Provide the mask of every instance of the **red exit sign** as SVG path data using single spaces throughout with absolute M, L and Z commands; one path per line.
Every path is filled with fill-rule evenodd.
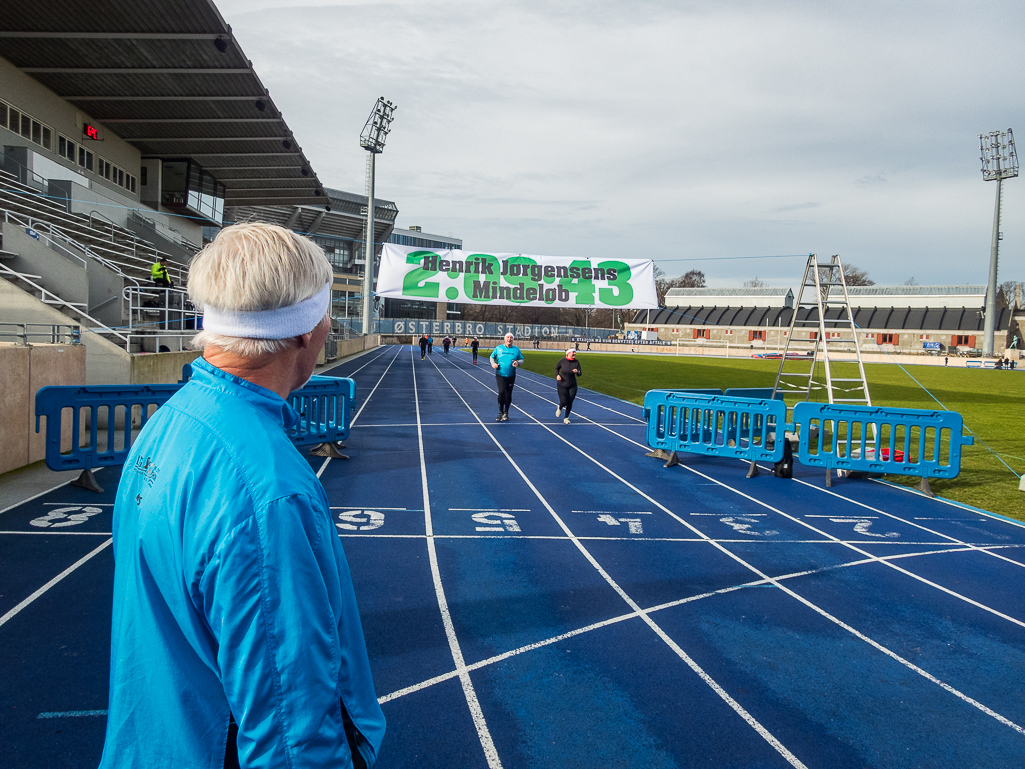
M 97 128 L 88 124 L 83 125 L 83 130 L 85 138 L 92 140 L 99 141 L 99 136 Z

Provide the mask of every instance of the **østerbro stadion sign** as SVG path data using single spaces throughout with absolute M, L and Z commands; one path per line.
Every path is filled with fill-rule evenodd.
M 493 254 L 454 250 L 428 250 L 387 243 L 383 246 L 377 292 L 379 296 L 424 301 L 560 307 L 637 308 L 658 308 L 652 260 L 607 260 L 498 253 Z

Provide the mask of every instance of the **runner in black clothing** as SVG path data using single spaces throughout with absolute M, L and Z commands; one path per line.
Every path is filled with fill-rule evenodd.
M 470 346 L 472 353 L 473 364 L 477 365 L 478 359 L 479 340 L 475 337 L 470 344 Z
M 556 411 L 556 417 L 561 416 L 564 408 L 565 412 L 564 424 L 570 424 L 569 416 L 577 391 L 576 377 L 582 376 L 581 363 L 575 359 L 576 352 L 575 348 L 568 348 L 565 357 L 558 362 L 555 368 L 556 372 L 557 387 L 560 404 Z
M 421 353 L 421 359 L 424 360 L 426 355 L 428 344 L 428 338 L 426 334 L 421 337 L 419 341 L 419 345 Z

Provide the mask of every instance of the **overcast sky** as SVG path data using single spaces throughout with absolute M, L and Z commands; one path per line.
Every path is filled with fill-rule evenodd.
M 1017 128 L 1024 153 L 1025 3 L 1017 1 L 897 2 L 610 0 L 495 2 L 333 2 L 277 0 L 218 0 L 220 9 L 325 186 L 363 193 L 366 154 L 359 146 L 359 134 L 378 95 L 399 105 L 385 151 L 377 163 L 377 194 L 398 203 L 398 226 L 461 237 L 467 249 L 571 256 L 651 258 L 671 276 L 701 268 L 711 286 L 735 286 L 756 275 L 770 285 L 797 285 L 803 270 L 802 258 L 738 259 L 734 257 L 837 253 L 882 284 L 898 285 L 913 277 L 920 285 L 987 282 L 995 183 L 982 181 L 977 134 Z M 1000 280 L 1025 280 L 1025 177 L 1005 182 Z

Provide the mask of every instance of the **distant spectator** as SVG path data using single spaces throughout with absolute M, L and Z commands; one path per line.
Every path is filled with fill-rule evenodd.
M 165 288 L 174 288 L 174 283 L 170 280 L 167 268 L 167 257 L 160 257 L 151 267 L 151 275 L 154 285 Z

